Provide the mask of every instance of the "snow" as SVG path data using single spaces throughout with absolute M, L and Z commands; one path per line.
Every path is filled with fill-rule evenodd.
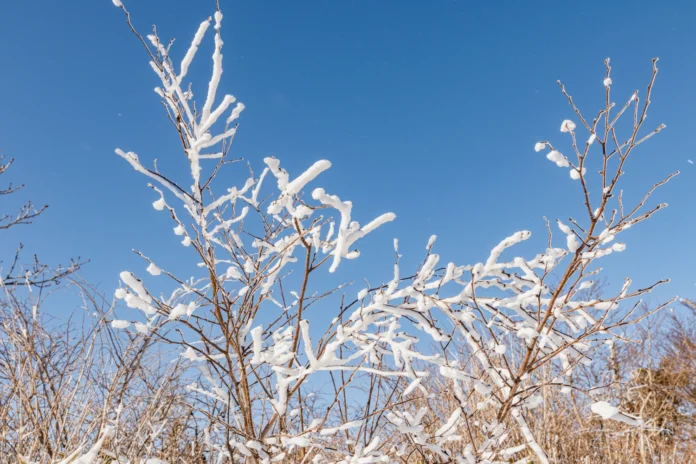
M 623 413 L 616 407 L 605 401 L 599 401 L 591 405 L 591 411 L 600 416 L 605 420 L 614 420 L 626 423 L 626 424 L 634 426 L 639 426 L 643 424 L 643 421 L 639 418 Z
M 305 186 L 307 184 L 314 179 L 320 174 L 331 167 L 331 162 L 324 160 L 320 160 L 315 163 L 308 169 L 294 180 L 288 184 L 285 190 L 287 194 L 293 195 L 299 193 Z
M 113 4 L 117 7 L 122 7 L 122 3 L 121 0 L 112 0 Z
M 252 365 L 260 364 L 262 360 L 261 354 L 262 346 L 262 327 L 260 326 L 251 330 L 250 333 L 252 335 L 253 345 L 253 357 L 251 361 Z
M 75 460 L 73 460 L 76 454 L 61 462 L 71 462 L 74 464 L 94 464 L 97 462 L 97 458 L 105 440 L 114 436 L 115 434 L 115 430 L 113 426 L 107 425 L 100 431 L 99 438 L 89 451 Z
M 442 425 L 434 434 L 436 437 L 447 436 L 455 433 L 457 429 L 456 425 L 460 419 L 462 408 L 457 407 L 450 416 L 445 424 Z
M 148 315 L 152 315 L 157 312 L 155 308 L 147 302 L 139 297 L 131 293 L 127 293 L 124 300 L 129 308 L 139 309 Z
M 405 397 L 408 395 L 417 388 L 420 384 L 422 380 L 422 378 L 418 378 L 414 380 L 413 380 L 402 393 L 402 396 Z
M 357 420 L 359 421 L 354 421 L 346 423 L 337 427 L 331 428 L 326 428 L 321 430 L 320 433 L 322 435 L 332 435 L 338 431 L 347 430 L 352 428 L 356 428 L 361 426 L 363 422 L 362 420 Z
M 545 148 L 547 144 L 544 142 L 537 142 L 534 147 L 535 152 L 539 152 Z
M 613 251 L 620 252 L 624 251 L 626 249 L 626 245 L 622 243 L 615 243 L 611 248 Z
M 113 320 L 111 323 L 112 327 L 116 329 L 122 329 L 126 328 L 130 326 L 130 322 L 125 320 Z
M 427 243 L 426 248 L 427 251 L 430 252 L 437 238 L 437 235 L 431 235 Z
M 609 87 L 612 83 L 612 79 L 608 77 L 604 79 L 603 83 L 605 87 Z
M 197 308 L 195 302 L 192 302 L 187 305 L 186 314 L 186 315 L 190 317 Z
M 206 20 L 201 23 L 187 52 L 183 60 L 182 60 L 179 77 L 179 83 L 186 76 L 189 66 L 193 59 L 204 36 L 210 24 L 210 20 Z
M 222 102 L 220 104 L 210 115 L 198 128 L 198 133 L 205 134 L 227 109 L 230 105 L 236 101 L 235 97 L 231 95 L 225 95 Z M 199 159 L 201 156 L 199 154 Z
M 474 384 L 474 389 L 480 394 L 485 396 L 489 395 L 492 390 L 490 386 L 483 383 L 477 380 Z
M 435 254 L 429 255 L 418 274 L 412 285 L 414 289 L 415 288 L 420 288 L 421 284 L 432 277 L 436 266 L 439 260 L 439 255 Z
M 285 170 L 280 168 L 280 161 L 277 159 L 272 157 L 268 157 L 263 160 L 268 167 L 272 174 L 276 177 L 278 189 L 281 191 L 285 191 L 288 184 L 288 180 L 289 176 Z
M 615 236 L 616 235 L 610 234 L 607 235 L 603 237 L 600 236 L 601 242 L 603 244 L 607 244 L 614 240 Z
M 376 218 L 372 221 L 363 227 L 358 235 L 361 237 L 373 231 L 382 225 L 395 220 L 397 216 L 393 213 L 385 213 Z
M 187 309 L 186 305 L 180 303 L 173 308 L 172 309 L 169 315 L 169 320 L 176 320 L 183 316 L 183 315 L 187 314 Z
M 215 21 L 215 28 L 216 30 L 220 28 L 221 27 L 221 23 L 223 16 L 223 15 L 220 10 L 216 11 L 214 15 Z
M 155 209 L 159 211 L 163 210 L 165 208 L 166 204 L 166 203 L 163 197 L 161 197 L 161 198 L 154 202 L 152 204 L 154 208 Z
M 235 107 L 232 112 L 231 114 L 226 121 L 227 125 L 234 121 L 240 116 L 241 112 L 245 109 L 245 105 L 243 103 L 239 102 Z
M 161 274 L 161 270 L 153 263 L 150 263 L 146 270 L 147 270 L 151 275 L 156 276 Z
M 334 242 L 334 249 L 331 254 L 334 258 L 331 266 L 329 272 L 334 273 L 343 258 L 352 259 L 360 255 L 350 250 L 350 246 L 355 242 L 385 223 L 393 221 L 396 217 L 394 213 L 386 213 L 376 218 L 361 229 L 358 223 L 351 220 L 352 206 L 352 202 L 348 201 L 344 202 L 336 195 L 330 195 L 322 188 L 316 188 L 312 193 L 312 198 L 326 206 L 330 206 L 337 210 L 341 215 L 341 219 L 338 232 L 338 236 Z
M 220 81 L 223 70 L 222 67 L 222 58 L 221 49 L 223 44 L 219 31 L 220 23 L 222 16 L 218 10 L 215 15 L 215 26 L 216 30 L 215 39 L 215 47 L 213 55 L 213 71 L 208 86 L 208 90 L 203 108 L 201 114 L 201 121 L 205 121 L 209 118 L 211 109 L 215 99 L 216 94 Z
M 597 138 L 596 134 L 592 133 L 587 142 L 588 145 L 592 145 Z
M 609 301 L 602 301 L 604 302 L 599 302 L 594 305 L 595 308 L 601 310 L 608 310 L 615 309 L 619 307 L 619 304 L 615 302 Z
M 573 234 L 572 230 L 569 226 L 565 225 L 562 221 L 558 220 L 557 219 L 557 223 L 560 230 L 567 235 L 569 235 Z
M 576 124 L 573 121 L 569 120 L 564 120 L 561 125 L 560 131 L 563 132 L 571 132 L 576 128 Z
M 285 446 L 290 446 L 294 445 L 300 447 L 306 447 L 311 445 L 311 443 L 306 437 L 300 436 L 288 438 L 282 436 L 282 440 Z
M 552 150 L 552 151 L 548 153 L 546 157 L 551 161 L 555 163 L 558 167 L 567 167 L 570 165 L 566 157 L 559 152 L 555 150 Z
M 132 290 L 138 295 L 138 297 L 148 303 L 152 301 L 151 297 L 140 280 L 131 273 L 126 271 L 120 273 L 120 277 L 123 282 Z
M 254 440 L 250 440 L 246 442 L 246 447 L 250 449 L 253 449 L 257 451 L 262 451 L 263 449 L 263 444 L 259 442 Z
M 137 321 L 134 325 L 137 331 L 138 332 L 142 334 L 146 334 L 148 333 L 150 328 L 149 327 L 148 325 L 138 322 Z
M 530 238 L 532 232 L 524 230 L 525 231 L 520 231 L 508 237 L 503 240 L 491 250 L 490 256 L 483 267 L 485 269 L 490 269 L 494 267 L 498 258 L 502 253 L 505 249 Z
M 236 266 L 229 266 L 226 272 L 226 278 L 229 279 L 236 280 L 240 280 L 242 277 L 242 275 Z
M 579 169 L 573 168 L 570 171 L 570 175 L 571 179 L 575 180 L 579 180 L 581 178 L 580 171 L 577 170 Z M 582 170 L 582 175 L 584 176 L 586 172 L 586 168 L 583 167 Z
M 569 234 L 567 237 L 567 246 L 568 250 L 572 253 L 575 253 L 578 249 L 580 247 L 580 243 L 577 238 L 574 234 Z
M 528 327 L 522 327 L 524 328 L 520 328 L 517 332 L 517 336 L 523 339 L 528 343 L 532 341 L 538 334 L 534 328 Z

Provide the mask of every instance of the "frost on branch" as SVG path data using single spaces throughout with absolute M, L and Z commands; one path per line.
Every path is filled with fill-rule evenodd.
M 605 420 L 613 420 L 623 422 L 629 425 L 636 426 L 642 425 L 642 419 L 623 413 L 616 407 L 605 401 L 601 401 L 592 404 L 591 407 L 592 412 L 600 416 Z
M 630 139 L 614 148 L 614 123 L 623 112 L 611 116 L 607 106 L 593 122 L 586 121 L 564 89 L 579 123 L 563 120 L 561 130 L 570 141 L 566 156 L 549 141 L 536 143 L 536 153 L 548 148 L 547 158 L 579 181 L 568 185 L 581 190 L 587 217 L 558 221 L 561 240 L 551 234 L 536 256 L 519 256 L 517 244 L 532 239 L 531 231 L 515 232 L 472 263 L 455 263 L 435 253 L 435 235 L 427 242 L 425 260 L 415 269 L 403 269 L 397 243 L 393 267 L 385 268 L 384 283 L 347 290 L 321 287 L 328 273 L 338 272 L 344 260 L 360 258 L 360 240 L 396 218 L 388 212 L 361 224 L 351 202 L 321 184 L 323 174 L 332 164 L 321 159 L 298 174 L 288 172 L 277 158 L 266 158 L 259 176 L 253 172 L 235 187 L 226 184 L 231 143 L 243 105 L 230 95 L 217 96 L 222 77 L 221 12 L 202 22 L 179 67 L 155 33 L 147 37 L 159 85 L 156 90 L 166 106 L 190 168 L 190 186 L 182 187 L 155 169 L 146 168 L 135 153 L 117 150 L 117 154 L 154 184 L 153 207 L 172 218 L 168 234 L 183 237 L 179 251 L 200 263 L 183 277 L 161 269 L 143 254 L 150 277 L 147 284 L 130 272 L 120 273 L 124 286 L 114 295 L 125 302 L 128 319 L 139 318 L 134 333 L 174 348 L 176 361 L 185 363 L 191 376 L 184 399 L 205 423 L 207 450 L 219 460 L 235 462 L 390 462 L 416 455 L 428 462 L 499 462 L 527 458 L 549 462 L 529 421 L 550 389 L 568 389 L 574 370 L 592 363 L 596 353 L 624 327 L 644 316 L 634 315 L 635 301 L 655 285 L 631 291 L 628 280 L 619 294 L 602 298 L 590 295 L 591 278 L 601 271 L 594 262 L 626 249 L 618 235 L 663 208 L 642 209 L 654 189 L 632 210 L 616 202 L 614 195 L 627 156 L 650 135 L 637 139 L 650 99 L 641 107 L 633 96 L 627 103 L 638 115 Z M 185 76 L 212 24 L 214 37 L 211 76 L 202 106 L 196 106 Z M 587 189 L 588 176 L 603 184 L 599 195 Z M 167 277 L 172 287 L 165 294 L 151 290 Z M 584 129 L 588 141 L 580 152 L 576 139 Z M 112 326 L 129 330 L 125 318 L 112 321 Z M 607 164 L 600 174 L 590 166 Z M 606 406 L 592 411 L 608 415 Z

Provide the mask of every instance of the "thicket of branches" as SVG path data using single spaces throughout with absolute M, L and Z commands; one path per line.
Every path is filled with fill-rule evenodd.
M 658 69 L 654 59 L 644 96 L 635 91 L 616 106 L 612 98 L 611 66 L 606 60 L 604 76 L 605 105 L 587 117 L 559 81 L 573 117 L 560 123 L 561 137 L 539 142 L 534 148 L 562 169 L 582 198 L 584 216 L 546 223 L 547 245 L 532 257 L 514 257 L 515 245 L 531 237 L 530 231 L 515 232 L 471 265 L 448 262 L 435 253 L 435 236 L 427 243 L 425 260 L 414 270 L 401 266 L 398 241 L 394 240 L 394 263 L 385 263 L 385 281 L 376 286 L 324 288 L 319 274 L 336 272 L 344 260 L 361 259 L 357 246 L 370 233 L 396 217 L 388 212 L 361 226 L 351 204 L 320 185 L 320 174 L 332 165 L 321 159 L 297 176 L 286 172 L 276 158 L 266 158 L 260 174 L 252 160 L 246 180 L 234 187 L 222 182 L 245 169 L 229 154 L 243 105 L 230 95 L 218 96 L 222 75 L 221 11 L 202 22 L 181 63 L 172 60 L 172 42 L 162 42 L 154 29 L 148 36 L 139 35 L 124 5 L 115 1 L 149 55 L 151 67 L 161 82 L 157 88 L 182 150 L 179 159 L 190 167 L 189 185 L 178 183 L 131 151 L 115 150 L 136 172 L 147 177 L 154 196 L 153 208 L 171 217 L 173 234 L 181 237 L 182 262 L 193 256 L 199 264 L 182 275 L 157 266 L 157 257 L 138 251 L 148 273 L 124 271 L 114 297 L 101 295 L 75 274 L 82 262 L 52 269 L 36 260 L 25 267 L 19 253 L 3 265 L 0 311 L 0 455 L 3 462 L 64 463 L 401 462 L 405 463 L 582 462 L 691 462 L 693 455 L 696 380 L 694 303 L 683 299 L 675 312 L 662 311 L 675 301 L 646 305 L 643 297 L 665 280 L 634 290 L 628 278 L 617 293 L 608 294 L 600 283 L 598 262 L 627 249 L 618 237 L 667 205 L 652 205 L 651 195 L 677 173 L 646 187 L 646 195 L 635 204 L 625 205 L 620 182 L 636 149 L 665 127 L 644 128 Z M 210 28 L 214 37 L 212 76 L 198 105 L 185 76 Z M 49 292 L 58 284 L 79 287 L 84 304 L 69 321 L 53 319 L 40 308 Z M 3 217 L 2 228 L 28 223 L 43 211 L 28 204 L 18 214 Z

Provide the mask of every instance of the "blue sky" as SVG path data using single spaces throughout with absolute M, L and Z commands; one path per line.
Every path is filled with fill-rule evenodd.
M 274 155 L 295 175 L 318 159 L 330 159 L 334 167 L 317 182 L 354 203 L 358 220 L 365 221 L 385 211 L 394 211 L 399 219 L 366 239 L 362 258 L 344 267 L 345 276 L 389 280 L 392 260 L 391 238 L 400 237 L 403 252 L 416 263 L 430 234 L 439 235 L 437 252 L 460 264 L 484 260 L 491 247 L 517 230 L 530 229 L 536 237 L 528 252 L 541 250 L 546 241 L 543 216 L 565 218 L 580 211 L 578 184 L 533 149 L 535 141 L 549 138 L 569 153 L 571 149 L 558 130 L 561 120 L 574 117 L 555 83 L 560 78 L 587 114 L 595 114 L 603 102 L 603 58 L 612 57 L 614 97 L 620 102 L 649 81 L 651 57 L 662 59 L 648 125 L 667 124 L 668 129 L 640 150 L 628 165 L 623 187 L 635 197 L 674 170 L 683 174 L 655 195 L 655 202 L 669 202 L 670 207 L 648 222 L 624 234 L 628 250 L 603 262 L 614 288 L 629 274 L 640 287 L 667 276 L 673 282 L 655 295 L 696 297 L 696 202 L 696 171 L 693 135 L 696 67 L 696 4 L 688 1 L 660 2 L 574 2 L 354 1 L 222 1 L 225 63 L 222 88 L 246 104 L 233 151 L 260 170 L 263 157 Z M 83 274 L 108 294 L 117 286 L 119 271 L 144 269 L 132 247 L 173 266 L 182 251 L 167 219 L 150 207 L 153 199 L 144 179 L 113 153 L 116 147 L 137 152 L 144 161 L 157 158 L 161 169 L 181 177 L 188 168 L 152 87 L 158 84 L 144 53 L 110 0 L 4 2 L 0 9 L 0 84 L 4 92 L 0 123 L 0 150 L 17 163 L 5 180 L 28 184 L 22 197 L 51 206 L 36 226 L 6 233 L 0 246 L 1 256 L 7 257 L 19 240 L 50 264 L 78 255 L 92 259 Z M 199 23 L 214 11 L 214 1 L 125 1 L 141 33 L 155 23 L 162 38 L 176 37 L 175 50 L 182 56 Z M 211 43 L 207 41 L 190 76 L 200 84 L 207 84 Z

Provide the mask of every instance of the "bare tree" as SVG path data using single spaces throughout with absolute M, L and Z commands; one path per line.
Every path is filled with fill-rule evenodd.
M 23 265 L 19 257 L 24 246 L 20 243 L 13 258 L 9 263 L 0 261 L 0 265 L 5 264 L 0 269 L 0 283 L 5 290 L 18 285 L 27 285 L 31 287 L 46 288 L 58 283 L 63 278 L 73 273 L 83 264 L 79 259 L 71 261 L 69 265 L 65 267 L 60 266 L 51 270 L 47 265 L 40 263 L 37 257 L 33 256 L 33 261 L 29 266 Z M 0 218 L 0 231 L 7 230 L 15 226 L 30 224 L 47 209 L 47 204 L 37 208 L 31 201 L 27 201 L 14 213 L 4 213 Z M 0 190 L 0 197 L 11 195 L 21 190 L 25 185 L 14 186 L 10 183 L 6 188 Z M 0 175 L 4 175 L 13 163 L 14 159 L 5 162 L 4 157 L 0 156 Z

